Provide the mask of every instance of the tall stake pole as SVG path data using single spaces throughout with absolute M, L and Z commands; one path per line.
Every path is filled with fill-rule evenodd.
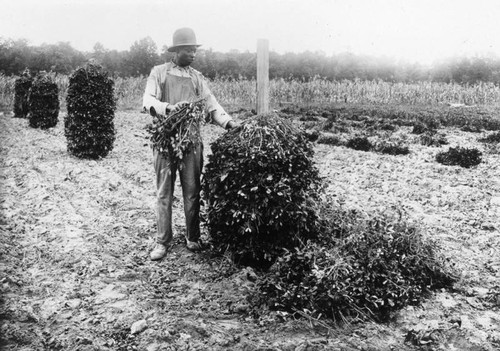
M 257 43 L 257 104 L 256 108 L 257 114 L 265 113 L 269 111 L 269 41 L 266 39 L 259 39 Z

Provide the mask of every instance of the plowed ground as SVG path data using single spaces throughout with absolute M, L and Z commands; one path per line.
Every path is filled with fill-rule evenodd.
M 150 117 L 140 113 L 117 112 L 115 121 L 117 133 L 114 149 L 106 158 L 96 161 L 76 159 L 67 153 L 61 113 L 58 127 L 44 131 L 30 128 L 26 120 L 13 118 L 7 114 L 0 115 L 0 196 L 0 239 L 1 347 L 5 350 L 404 350 L 494 350 L 500 347 L 500 155 L 488 151 L 476 140 L 480 135 L 450 129 L 446 130 L 451 145 L 479 147 L 484 152 L 482 164 L 472 169 L 439 165 L 434 159 L 436 153 L 445 149 L 412 144 L 408 156 L 392 156 L 316 144 L 316 163 L 328 185 L 328 193 L 346 206 L 373 212 L 396 206 L 430 236 L 437 238 L 462 275 L 454 290 L 437 292 L 420 306 L 407 308 L 396 315 L 390 324 L 372 323 L 335 327 L 324 321 L 285 319 L 273 311 L 255 317 L 246 301 L 247 295 L 255 293 L 256 272 L 248 268 L 234 267 L 226 258 L 211 258 L 209 252 L 198 254 L 188 252 L 182 240 L 184 225 L 181 191 L 178 184 L 174 209 L 175 245 L 164 260 L 152 263 L 148 257 L 155 234 L 155 193 L 151 151 L 144 128 Z M 204 127 L 205 152 L 210 153 L 209 143 L 225 131 L 213 125 Z

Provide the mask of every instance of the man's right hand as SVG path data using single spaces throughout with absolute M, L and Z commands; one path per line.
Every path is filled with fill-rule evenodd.
M 169 113 L 176 112 L 183 108 L 183 107 L 189 103 L 190 102 L 184 101 L 182 101 L 175 104 L 174 105 L 170 104 L 167 107 L 167 112 Z

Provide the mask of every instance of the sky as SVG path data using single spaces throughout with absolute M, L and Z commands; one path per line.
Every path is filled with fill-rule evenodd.
M 98 41 L 107 49 L 128 50 L 134 42 L 149 36 L 157 45 L 159 52 L 164 45 L 172 45 L 172 33 L 179 27 L 192 27 L 196 33 L 197 39 L 203 48 L 223 52 L 232 50 L 255 52 L 258 39 L 268 39 L 270 50 L 282 54 L 290 52 L 319 51 L 329 55 L 345 52 L 370 55 L 426 64 L 455 56 L 493 55 L 500 56 L 500 0 L 141 0 L 0 0 L 0 37 L 14 39 L 26 38 L 31 45 L 52 44 L 59 42 L 69 42 L 76 50 L 91 51 Z

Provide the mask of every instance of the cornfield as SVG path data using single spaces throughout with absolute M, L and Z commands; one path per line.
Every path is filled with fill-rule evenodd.
M 279 79 L 270 81 L 270 107 L 277 108 L 289 104 L 296 104 L 302 106 L 342 103 L 363 104 L 385 104 L 428 105 L 457 103 L 468 105 L 500 105 L 500 87 L 492 83 L 481 83 L 474 85 L 463 85 L 432 82 L 397 83 L 378 81 L 329 81 L 318 77 L 309 81 Z M 232 108 L 253 108 L 256 104 L 256 81 L 243 79 L 239 80 L 231 80 L 220 78 L 209 82 L 213 92 L 223 106 L 228 106 Z M 117 77 L 115 81 L 115 95 L 119 109 L 140 109 L 147 77 L 123 78 Z M 11 109 L 13 105 L 14 83 L 16 77 L 8 77 L 0 74 L 0 109 Z M 65 109 L 65 100 L 69 77 L 55 74 L 54 78 L 59 87 L 61 108 Z
M 492 83 L 482 83 L 473 86 L 430 82 L 404 83 L 395 83 L 379 81 L 363 81 L 359 80 L 349 81 L 329 81 L 318 78 L 307 82 L 278 80 L 270 82 L 270 95 L 271 103 L 275 106 L 285 103 L 298 102 L 302 104 L 341 103 L 364 104 L 393 104 L 416 105 L 428 105 L 452 103 L 459 103 L 467 105 L 492 105 L 500 103 L 500 88 Z

